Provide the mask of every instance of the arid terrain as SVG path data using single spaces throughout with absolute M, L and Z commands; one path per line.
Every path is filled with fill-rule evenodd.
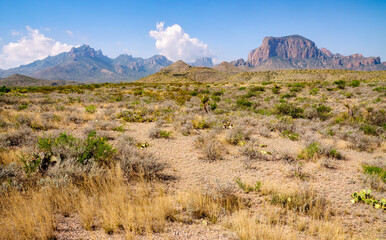
M 341 70 L 289 70 L 258 72 L 242 72 L 222 64 L 216 69 L 187 67 L 180 61 L 155 74 L 135 82 L 35 87 L 0 87 L 0 239 L 239 239 L 244 240 L 273 239 L 386 239 L 386 178 L 386 101 L 386 72 L 361 72 Z

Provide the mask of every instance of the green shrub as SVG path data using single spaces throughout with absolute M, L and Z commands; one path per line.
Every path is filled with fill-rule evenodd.
M 293 132 L 289 130 L 284 130 L 282 133 L 282 135 L 288 137 L 290 140 L 295 141 L 299 140 L 299 134 Z
M 28 108 L 28 104 L 24 104 L 20 105 L 17 107 L 18 111 L 20 111 L 24 110 Z
M 96 132 L 92 130 L 88 135 L 82 146 L 82 151 L 79 157 L 79 162 L 82 164 L 86 164 L 89 160 L 93 160 L 102 165 L 109 165 L 111 162 L 114 155 L 116 151 L 107 141 L 105 138 L 97 136 Z
M 277 85 L 273 85 L 275 86 L 271 88 L 272 92 L 275 94 L 279 94 L 280 93 L 280 89 L 282 89 Z
M 365 165 L 362 165 L 363 170 L 364 174 L 373 175 L 375 175 L 379 177 L 382 181 L 386 183 L 386 169 L 381 168 L 381 167 L 369 165 L 363 164 Z
M 373 91 L 377 91 L 377 92 L 381 93 L 385 91 L 386 91 L 386 86 L 380 86 L 375 88 L 374 87 Z
M 374 135 L 374 136 L 378 135 L 375 127 L 371 125 L 363 125 L 360 127 L 360 131 L 361 130 L 367 135 Z
M 264 92 L 265 90 L 265 88 L 261 86 L 257 86 L 253 87 L 248 91 L 253 92 Z
M 253 192 L 259 192 L 261 188 L 261 183 L 262 182 L 258 181 L 253 185 L 250 185 L 246 183 L 242 182 L 241 178 L 236 178 L 235 181 L 238 186 L 246 193 Z
M 89 113 L 95 113 L 97 111 L 97 107 L 94 105 L 90 105 L 85 107 L 85 111 Z
M 298 156 L 301 159 L 309 160 L 315 158 L 319 154 L 320 150 L 320 144 L 316 142 L 313 142 L 310 144 L 304 149 L 301 152 Z
M 309 94 L 312 95 L 317 95 L 319 91 L 319 88 L 314 88 L 310 90 Z
M 354 80 L 350 82 L 348 86 L 353 87 L 359 87 L 360 85 L 360 81 L 358 80 Z
M 294 118 L 300 118 L 303 116 L 304 110 L 303 108 L 298 107 L 291 103 L 282 103 L 277 105 L 276 106 L 276 111 L 278 114 L 287 115 L 288 115 Z
M 338 80 L 340 81 L 335 81 L 334 84 L 337 85 L 338 88 L 340 89 L 344 89 L 346 85 L 346 82 L 343 80 Z
M 3 87 L 0 87 L 0 93 L 7 93 L 11 91 L 11 89 L 5 86 L 1 86 Z
M 250 107 L 252 106 L 252 102 L 249 101 L 244 98 L 242 98 L 236 101 L 237 106 L 242 107 Z

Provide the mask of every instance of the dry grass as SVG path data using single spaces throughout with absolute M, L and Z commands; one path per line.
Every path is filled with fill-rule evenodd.
M 261 239 L 268 240 L 288 240 L 297 239 L 297 235 L 293 231 L 286 229 L 280 225 L 274 225 L 258 223 L 255 216 L 251 216 L 249 212 L 245 210 L 239 211 L 234 214 L 230 220 L 230 229 L 237 233 L 238 237 L 242 240 L 257 240 Z
M 50 239 L 54 237 L 54 231 L 56 226 L 56 222 L 53 209 L 53 203 L 49 197 L 51 193 L 43 191 L 30 191 L 27 193 L 12 191 L 1 197 L 0 239 Z

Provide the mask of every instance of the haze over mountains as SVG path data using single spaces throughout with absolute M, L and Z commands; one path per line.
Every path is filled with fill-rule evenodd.
M 201 57 L 189 65 L 200 68 L 192 68 L 184 72 L 185 77 L 196 79 L 218 78 L 223 74 L 234 74 L 245 71 L 255 71 L 289 69 L 340 69 L 372 71 L 386 70 L 386 62 L 381 62 L 380 57 L 364 57 L 360 54 L 345 56 L 338 54 L 334 54 L 325 48 L 319 49 L 313 41 L 298 35 L 293 35 L 284 37 L 267 37 L 263 39 L 262 45 L 249 53 L 247 61 L 240 59 L 228 63 L 224 62 L 211 69 L 214 65 L 210 57 Z M 82 82 L 110 82 L 131 81 L 146 77 L 159 71 L 158 77 L 172 77 L 178 79 L 183 77 L 170 73 L 166 67 L 173 63 L 164 56 L 158 55 L 145 59 L 132 57 L 131 55 L 122 54 L 113 59 L 106 56 L 99 50 L 97 51 L 86 44 L 66 52 L 11 69 L 5 70 L 0 70 L 0 77 L 4 78 L 17 73 L 36 78 L 52 80 L 66 80 Z M 187 66 L 178 62 L 177 66 Z M 167 69 L 160 72 L 163 67 Z

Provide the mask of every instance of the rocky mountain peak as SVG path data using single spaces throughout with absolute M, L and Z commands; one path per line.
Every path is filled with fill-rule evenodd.
M 293 68 L 298 69 L 309 68 L 314 69 L 318 68 L 337 69 L 366 70 L 384 70 L 384 66 L 381 62 L 379 57 L 365 57 L 361 54 L 354 54 L 349 56 L 345 56 L 338 54 L 334 54 L 330 51 L 324 48 L 318 49 L 314 42 L 306 38 L 299 35 L 289 35 L 291 36 L 279 37 L 266 37 L 264 38 L 261 46 L 251 51 L 248 56 L 248 59 L 244 64 L 243 59 L 231 62 L 234 66 L 246 65 L 250 67 L 260 67 L 264 69 L 289 69 Z
M 68 55 L 69 56 L 73 58 L 80 57 L 103 57 L 103 54 L 101 50 L 96 51 L 88 45 L 83 45 L 79 47 L 73 47 L 70 51 Z
M 213 66 L 212 58 L 208 57 L 200 57 L 199 59 L 198 57 L 194 63 L 192 63 L 192 66 L 210 67 L 214 67 Z

